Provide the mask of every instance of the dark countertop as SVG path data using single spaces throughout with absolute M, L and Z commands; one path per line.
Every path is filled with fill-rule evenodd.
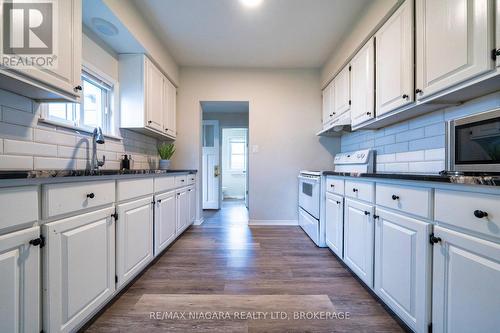
M 430 174 L 408 173 L 387 173 L 383 172 L 377 173 L 353 173 L 345 172 L 323 171 L 323 175 L 340 176 L 344 177 L 367 178 L 389 179 L 400 180 L 406 180 L 419 181 L 436 182 L 456 184 L 473 185 L 500 186 L 500 173 L 489 174 L 479 173 L 474 173 L 463 175 L 450 175 Z
M 139 170 L 100 170 L 96 171 L 84 170 L 51 170 L 29 171 L 0 171 L 0 180 L 23 179 L 36 179 L 51 178 L 74 177 L 85 177 L 108 176 L 131 175 L 163 175 L 183 173 L 192 174 L 197 173 L 197 170 L 161 170 L 141 169 Z

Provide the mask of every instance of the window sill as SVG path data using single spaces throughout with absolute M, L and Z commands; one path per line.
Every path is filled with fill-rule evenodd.
M 66 123 L 48 119 L 43 118 L 39 118 L 38 121 L 42 123 L 53 125 L 55 126 L 74 130 L 78 132 L 82 132 L 92 134 L 93 130 L 88 129 L 88 128 L 76 126 L 71 124 Z M 103 133 L 104 137 L 105 137 L 116 140 L 123 140 L 122 136 L 118 136 L 110 134 Z

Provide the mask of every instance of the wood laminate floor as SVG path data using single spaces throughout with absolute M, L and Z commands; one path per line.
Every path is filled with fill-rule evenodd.
M 247 227 L 248 214 L 241 202 L 227 202 L 219 212 L 205 212 L 205 222 L 200 226 L 192 226 L 113 304 L 88 328 L 87 332 L 400 332 L 404 330 L 328 250 L 316 247 L 300 228 L 291 226 L 275 227 Z

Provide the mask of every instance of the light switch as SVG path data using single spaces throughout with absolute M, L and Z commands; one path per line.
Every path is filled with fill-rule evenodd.
M 259 151 L 259 146 L 257 145 L 253 145 L 252 148 L 252 153 L 258 153 Z

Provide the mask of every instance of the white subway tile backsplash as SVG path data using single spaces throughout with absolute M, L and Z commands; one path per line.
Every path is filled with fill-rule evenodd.
M 33 128 L 0 122 L 0 137 L 3 138 L 31 141 L 33 140 Z
M 446 157 L 445 148 L 441 148 L 437 149 L 430 149 L 425 151 L 425 160 L 430 161 L 437 161 L 442 160 L 444 161 Z
M 394 172 L 398 173 L 409 172 L 409 163 L 405 162 L 399 162 L 395 163 L 385 163 L 385 172 Z
M 406 122 L 399 123 L 385 128 L 384 131 L 385 135 L 388 135 L 403 132 L 409 129 L 409 125 L 408 121 L 404 121 Z
M 406 152 L 396 153 L 396 161 L 401 162 L 411 162 L 424 160 L 424 151 L 409 151 L 411 152 Z
M 424 128 L 416 128 L 418 129 L 409 130 L 397 134 L 396 137 L 396 142 L 405 142 L 423 138 L 425 137 L 425 132 Z
M 24 126 L 29 127 L 35 127 L 38 121 L 38 116 L 30 112 L 21 112 L 18 110 L 3 106 L 2 109 L 2 121 L 6 123 Z
M 388 154 L 376 155 L 376 159 L 377 163 L 381 163 L 394 162 L 396 161 L 396 154 L 392 153 L 394 154 Z
M 21 141 L 5 139 L 4 142 L 4 154 L 19 155 L 27 155 L 50 156 L 57 157 L 57 147 L 53 145 L 37 143 L 30 141 Z
M 443 110 L 439 110 L 410 120 L 409 123 L 409 129 L 413 129 L 426 126 L 432 124 L 442 122 L 444 121 L 444 112 Z
M 422 139 L 410 141 L 409 144 L 409 151 L 418 150 L 435 149 L 440 148 L 444 148 L 445 142 L 445 137 L 443 134 L 442 136 L 438 136 L 430 137 Z
M 401 142 L 403 143 L 399 143 L 387 145 L 384 147 L 385 153 L 391 153 L 404 152 L 409 150 L 409 143 L 407 142 Z
M 438 173 L 443 170 L 445 169 L 445 162 L 443 161 L 426 161 L 422 162 L 415 162 L 409 163 L 409 172 L 422 173 Z
M 439 123 L 431 125 L 425 127 L 425 137 L 430 137 L 434 136 L 443 135 L 445 134 L 445 124 L 446 123 L 442 122 L 440 123 Z
M 394 144 L 395 142 L 395 135 L 388 135 L 379 138 L 375 140 L 375 145 L 378 146 L 386 145 L 390 144 Z
M 33 157 L 31 156 L 24 156 L 4 155 L 0 155 L 0 170 L 32 170 L 33 168 Z
M 0 89 L 0 169 L 5 170 L 61 169 L 86 169 L 90 167 L 90 160 L 92 153 L 92 134 L 58 126 L 39 121 L 39 105 L 26 98 Z M 109 169 L 118 169 L 122 153 L 132 155 L 133 160 L 137 157 L 140 162 L 133 166 L 137 169 L 157 165 L 157 155 L 156 148 L 158 139 L 124 129 L 120 129 L 120 133 L 126 140 L 118 140 L 107 138 L 105 145 L 98 145 L 98 157 L 106 156 L 106 162 L 105 167 Z M 357 147 L 361 143 L 368 145 L 364 141 L 368 136 L 364 134 L 357 138 Z
M 47 143 L 56 145 L 71 146 L 75 146 L 75 136 L 73 135 L 66 134 L 55 131 L 49 131 L 41 129 L 35 128 L 34 131 L 34 141 L 43 143 Z
M 51 170 L 55 169 L 60 170 L 72 170 L 76 169 L 76 159 L 56 158 L 34 157 L 34 170 Z

